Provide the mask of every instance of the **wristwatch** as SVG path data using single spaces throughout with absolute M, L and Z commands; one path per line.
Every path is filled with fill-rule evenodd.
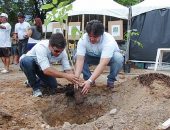
M 92 85 L 93 81 L 90 79 L 87 80 L 91 83 L 89 84 Z

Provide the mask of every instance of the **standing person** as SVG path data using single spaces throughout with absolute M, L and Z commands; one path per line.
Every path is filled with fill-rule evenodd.
M 16 66 L 19 62 L 19 58 L 18 47 L 18 38 L 17 40 L 14 36 L 15 33 L 14 32 L 11 39 L 12 43 L 11 53 L 12 59 L 11 57 L 12 61 L 11 61 L 13 65 L 13 62 Z
M 102 23 L 100 21 L 96 20 L 92 20 L 87 24 L 86 28 L 86 32 L 80 40 L 78 41 L 77 50 L 76 68 L 75 73 L 76 77 L 80 77 L 81 72 L 83 72 L 83 77 L 85 81 L 82 86 L 83 86 L 82 93 L 86 95 L 89 90 L 91 85 L 94 84 L 96 79 L 98 78 L 108 64 L 110 67 L 110 73 L 107 77 L 107 87 L 112 89 L 114 86 L 114 81 L 116 81 L 116 77 L 118 73 L 122 67 L 123 63 L 123 57 L 121 53 L 120 52 L 118 45 L 112 35 L 106 32 L 104 32 L 104 27 Z M 91 73 L 89 69 L 89 65 L 93 64 L 91 65 L 97 65 L 97 66 L 92 74 Z
M 4 70 L 4 67 L 2 67 L 1 66 L 0 71 Z M 0 25 L 2 22 L 1 23 L 2 19 L 0 16 Z M 0 57 L 2 62 L 3 64 L 3 60 L 2 57 Z
M 30 27 L 32 28 L 28 29 L 27 34 L 29 38 L 27 46 L 27 51 L 31 50 L 32 47 L 42 39 L 42 22 L 40 18 L 35 18 L 34 21 L 34 25 Z
M 19 55 L 20 58 L 21 55 L 26 53 L 27 51 L 27 44 L 28 40 L 27 31 L 30 27 L 30 24 L 27 22 L 23 20 L 25 20 L 25 16 L 21 13 L 19 13 L 18 16 L 18 23 L 16 23 L 15 28 L 15 33 L 18 34 L 14 36 L 17 37 L 18 35 L 18 41 L 19 39 L 18 43 Z
M 0 32 L 0 56 L 4 65 L 4 69 L 0 71 L 2 72 L 0 73 L 8 73 L 9 71 L 10 60 L 11 46 L 11 41 L 10 36 L 11 30 L 11 26 L 8 22 L 8 15 L 5 13 L 1 13 L 0 18 L 1 16 Z
M 55 91 L 57 87 L 57 83 L 56 78 L 64 78 L 74 83 L 78 83 L 78 78 L 73 74 L 72 73 L 71 68 L 69 63 L 67 54 L 65 49 L 66 43 L 66 42 L 63 35 L 61 33 L 52 34 L 49 40 L 42 40 L 34 46 L 31 50 L 27 52 L 27 54 L 22 56 L 20 59 L 20 66 L 27 78 L 29 83 L 33 90 L 33 96 L 37 97 L 42 96 L 42 93 L 40 89 L 40 82 L 36 79 L 38 78 L 51 88 L 51 94 L 55 94 Z M 59 62 L 57 61 L 61 61 L 64 72 L 61 72 L 51 66 L 52 63 Z

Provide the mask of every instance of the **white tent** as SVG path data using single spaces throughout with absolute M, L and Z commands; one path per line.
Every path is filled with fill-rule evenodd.
M 124 19 L 128 19 L 128 12 L 129 12 L 128 8 L 115 2 L 112 0 L 77 0 L 73 2 L 72 1 L 72 5 L 73 7 L 71 11 L 69 11 L 68 15 L 71 16 L 75 15 L 88 14 L 92 14 L 103 15 L 112 16 L 118 18 Z
M 170 8 L 170 0 L 146 0 L 142 2 L 131 7 L 132 9 L 132 17 L 139 15 L 143 13 L 158 9 L 166 8 Z

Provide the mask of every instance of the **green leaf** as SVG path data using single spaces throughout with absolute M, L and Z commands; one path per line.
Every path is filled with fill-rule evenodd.
M 74 40 L 76 37 L 77 32 L 79 35 L 80 33 L 80 32 L 76 26 L 72 26 L 71 31 L 71 35 Z
M 57 13 L 57 9 L 55 8 L 52 9 L 52 14 L 55 15 Z
M 46 5 L 42 5 L 41 8 L 42 9 L 46 10 L 54 7 L 54 5 L 52 4 L 44 4 Z
M 58 2 L 58 0 L 52 0 L 53 5 L 54 4 L 57 4 Z
M 72 4 L 71 4 L 66 7 L 66 11 L 72 10 Z
M 64 20 L 67 20 L 68 18 L 68 14 L 65 14 L 63 17 Z
M 64 6 L 65 4 L 65 2 L 60 2 L 58 6 L 60 8 Z
M 44 20 L 44 23 L 46 27 L 51 21 L 51 18 L 48 18 Z

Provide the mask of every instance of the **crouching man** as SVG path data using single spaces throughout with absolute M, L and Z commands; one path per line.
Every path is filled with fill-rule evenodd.
M 107 65 L 111 66 L 110 67 L 110 73 L 107 77 L 107 87 L 113 89 L 114 87 L 114 82 L 116 81 L 116 77 L 122 67 L 124 59 L 120 51 L 117 43 L 111 34 L 104 32 L 104 27 L 102 23 L 100 21 L 96 20 L 92 20 L 87 24 L 86 28 L 86 32 L 83 36 L 78 42 L 77 49 L 77 54 L 76 65 L 75 76 L 80 77 L 81 72 L 83 73 L 83 77 L 85 81 L 83 84 L 82 94 L 86 94 L 90 89 L 90 88 L 94 83 L 96 79 L 100 76 Z M 89 65 L 97 65 L 92 75 L 89 69 Z
M 20 66 L 22 70 L 25 74 L 28 80 L 28 82 L 32 88 L 33 90 L 33 96 L 38 97 L 42 96 L 42 93 L 40 89 L 40 82 L 36 79 L 38 78 L 42 81 L 47 85 L 49 86 L 51 90 L 51 94 L 55 94 L 55 91 L 57 87 L 57 82 L 56 78 L 64 78 L 73 83 L 77 83 L 78 82 L 78 78 L 72 73 L 65 48 L 66 44 L 66 42 L 63 35 L 61 34 L 62 33 L 52 34 L 49 40 L 42 40 L 33 47 L 30 51 L 23 55 L 22 56 L 20 59 Z M 49 64 L 56 62 L 60 61 L 61 61 L 64 72 L 61 72 L 56 69 Z

